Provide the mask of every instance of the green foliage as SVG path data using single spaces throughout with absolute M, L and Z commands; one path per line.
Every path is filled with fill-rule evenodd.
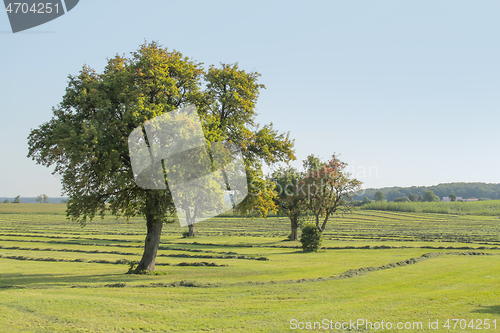
M 379 191 L 377 191 L 374 196 L 374 200 L 379 202 L 384 200 L 385 196 L 384 196 L 383 192 Z
M 433 186 L 394 187 L 377 189 L 366 189 L 364 195 L 368 196 L 368 198 L 373 199 L 375 192 L 379 191 L 383 192 L 388 201 L 392 201 L 396 198 L 403 196 L 408 196 L 411 201 L 417 201 L 419 200 L 414 200 L 410 197 L 410 193 L 419 196 L 423 196 L 426 191 L 431 190 L 440 198 L 450 196 L 450 193 L 454 194 L 458 197 L 469 198 L 487 198 L 492 200 L 496 200 L 500 199 L 500 184 L 476 183 L 468 183 L 459 182 L 455 183 L 445 183 Z M 362 196 L 359 196 L 355 199 L 362 200 Z
M 302 227 L 302 233 L 300 239 L 301 244 L 302 242 L 302 247 L 305 252 L 317 252 L 321 246 L 322 242 L 322 234 L 318 228 L 313 224 L 307 224 Z
M 436 202 L 440 201 L 440 198 L 434 194 L 435 193 L 431 190 L 429 190 L 425 192 L 423 197 L 423 201 L 428 202 Z
M 249 195 L 240 208 L 246 212 L 258 207 L 262 213 L 274 208 L 272 191 L 266 191 L 266 182 L 261 170 L 262 164 L 286 161 L 293 157 L 293 142 L 287 135 L 278 133 L 270 124 L 256 130 L 255 117 L 255 104 L 262 85 L 257 83 L 259 73 L 240 70 L 237 65 L 222 64 L 220 69 L 211 65 L 206 73 L 201 64 L 183 56 L 179 51 L 169 51 L 154 42 L 143 44 L 129 59 L 118 55 L 109 60 L 103 72 L 99 73 L 87 66 L 83 67 L 78 75 L 69 77 L 69 83 L 62 101 L 54 111 L 53 119 L 29 133 L 29 156 L 39 164 L 55 167 L 55 172 L 62 176 L 63 190 L 70 198 L 68 204 L 68 216 L 82 224 L 108 211 L 116 215 L 122 214 L 129 217 L 149 215 L 164 222 L 170 222 L 175 218 L 170 191 L 166 190 L 144 190 L 135 184 L 129 157 L 128 136 L 134 128 L 140 126 L 147 120 L 189 104 L 196 105 L 209 141 L 233 142 L 242 148 L 249 178 L 255 186 L 249 189 L 254 195 Z
M 448 195 L 451 201 L 454 202 L 456 201 L 457 197 L 455 194 L 452 193 Z
M 128 138 L 132 131 L 155 117 L 188 105 L 193 105 L 197 108 L 207 140 L 211 142 L 232 143 L 241 148 L 249 184 L 249 194 L 237 208 L 243 214 L 256 210 L 262 215 L 275 208 L 273 200 L 274 194 L 262 172 L 263 165 L 293 159 L 293 142 L 287 134 L 279 133 L 270 124 L 259 128 L 255 121 L 255 106 L 259 92 L 264 86 L 257 82 L 259 73 L 240 70 L 236 64 L 230 65 L 222 64 L 220 69 L 212 65 L 206 72 L 200 63 L 194 61 L 176 51 L 170 51 L 153 42 L 144 44 L 128 58 L 117 55 L 109 60 L 101 74 L 85 65 L 77 76 L 69 76 L 69 83 L 62 101 L 54 110 L 52 119 L 31 132 L 28 138 L 29 151 L 27 155 L 41 165 L 54 167 L 54 173 L 61 175 L 64 193 L 68 195 L 67 216 L 83 225 L 97 216 L 104 216 L 106 212 L 131 218 L 137 216 L 145 217 L 148 231 L 144 256 L 138 268 L 152 270 L 163 223 L 173 222 L 177 217 L 170 189 L 144 189 L 136 185 L 129 155 Z M 190 191 L 191 200 L 196 195 L 208 195 Z M 210 209 L 215 207 L 217 203 L 209 202 Z M 214 188 L 211 181 L 208 192 Z
M 240 69 L 237 64 L 222 64 L 219 69 L 212 65 L 205 74 L 206 89 L 204 95 L 207 105 L 200 114 L 209 134 L 207 138 L 210 141 L 219 141 L 234 142 L 240 146 L 245 162 L 249 187 L 249 194 L 238 207 L 239 211 L 243 214 L 247 214 L 251 212 L 256 212 L 261 216 L 265 216 L 270 211 L 276 211 L 273 188 L 272 183 L 264 177 L 262 170 L 263 164 L 271 164 L 282 161 L 288 161 L 295 158 L 293 151 L 293 140 L 289 139 L 289 134 L 280 133 L 273 128 L 272 123 L 261 127 L 255 122 L 256 113 L 255 108 L 260 89 L 265 89 L 264 85 L 258 83 L 259 73 L 255 72 L 246 72 Z
M 350 178 L 351 174 L 346 171 L 347 164 L 339 160 L 335 153 L 329 161 L 322 163 L 312 155 L 304 162 L 304 166 L 308 167 L 306 175 L 298 187 L 307 197 L 307 207 L 309 212 L 314 216 L 316 225 L 321 232 L 325 230 L 329 218 L 341 212 L 342 213 L 350 212 L 353 206 L 353 198 L 356 193 L 360 191 L 362 182 L 356 179 Z
M 362 204 L 363 205 L 371 203 L 371 201 L 368 197 L 364 196 L 366 197 L 363 197 Z
M 307 157 L 303 162 L 303 168 L 308 172 L 310 172 L 315 171 L 320 169 L 322 164 L 324 164 L 324 162 L 318 157 L 313 154 L 312 154 L 308 156 Z
M 35 200 L 36 202 L 41 203 L 49 203 L 49 198 L 46 194 L 42 194 L 42 195 L 37 196 Z
M 298 228 L 302 225 L 304 213 L 307 211 L 307 198 L 304 192 L 299 191 L 299 184 L 303 181 L 304 175 L 303 173 L 290 166 L 286 168 L 282 167 L 272 173 L 270 179 L 275 185 L 274 189 L 276 193 L 275 202 L 278 209 L 278 214 L 287 216 L 290 220 L 292 233 L 291 233 L 289 239 L 293 241 L 298 240 Z
M 127 273 L 128 274 L 133 274 L 136 268 L 136 267 L 139 262 L 138 261 L 128 260 L 127 263 L 129 265 L 129 269 Z
M 404 196 L 403 197 L 397 198 L 393 201 L 396 202 L 411 202 L 411 201 L 408 197 Z
M 468 215 L 491 216 L 500 216 L 500 200 L 492 200 L 490 201 L 464 202 L 400 202 L 402 203 L 394 202 L 375 202 L 362 206 L 361 209 L 368 210 L 395 211 L 404 212 L 414 212 L 448 214 Z
M 16 196 L 13 202 L 14 203 L 20 203 L 20 195 Z
M 11 202 L 7 199 L 6 199 L 2 202 L 5 203 L 9 203 Z
M 417 194 L 413 194 L 410 192 L 409 191 L 407 198 L 408 196 L 408 199 L 412 202 L 418 202 L 419 200 L 419 196 Z

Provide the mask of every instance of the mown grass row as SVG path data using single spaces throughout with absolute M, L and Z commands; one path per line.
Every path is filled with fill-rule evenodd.
M 488 216 L 500 216 L 500 200 L 491 200 L 489 201 L 467 202 L 408 202 L 404 203 L 396 202 L 373 202 L 361 206 L 361 210 L 371 210 L 390 211 L 403 212 L 424 213 L 447 214 L 467 215 Z

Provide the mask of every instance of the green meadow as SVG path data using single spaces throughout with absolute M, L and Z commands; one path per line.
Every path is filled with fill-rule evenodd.
M 317 253 L 303 253 L 299 242 L 285 241 L 289 231 L 289 221 L 284 218 L 254 218 L 220 217 L 196 224 L 196 238 L 182 238 L 183 229 L 177 223 L 165 225 L 157 260 L 156 275 L 128 275 L 129 262 L 140 260 L 145 234 L 145 223 L 142 219 L 123 220 L 110 216 L 95 220 L 83 228 L 66 218 L 63 204 L 0 204 L 0 332 L 352 332 L 500 332 L 500 215 L 361 210 L 331 219 L 324 234 L 323 248 Z
M 500 200 L 485 200 L 487 201 L 465 202 L 389 202 L 383 201 L 370 203 L 362 206 L 361 209 L 366 210 L 393 211 L 410 212 L 416 212 L 459 215 L 492 216 L 500 216 Z

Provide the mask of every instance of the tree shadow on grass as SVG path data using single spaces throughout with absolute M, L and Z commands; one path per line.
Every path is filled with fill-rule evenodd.
M 301 254 L 307 253 L 311 253 L 309 252 L 305 252 L 301 249 L 298 249 L 294 251 L 281 252 L 277 253 L 273 253 L 272 255 L 285 255 L 294 254 L 303 253 Z
M 495 314 L 500 315 L 500 305 L 494 305 L 490 306 L 479 306 L 479 308 L 471 312 L 474 313 L 480 313 Z
M 64 286 L 81 283 L 98 283 L 123 282 L 123 280 L 133 280 L 133 278 L 129 278 L 123 273 L 104 274 L 82 275 L 60 274 L 13 274 L 5 273 L 0 275 L 0 290 L 16 286 L 18 287 L 51 286 L 55 285 Z

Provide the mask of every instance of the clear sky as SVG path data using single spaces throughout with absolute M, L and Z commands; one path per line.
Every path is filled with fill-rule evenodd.
M 81 0 L 74 9 L 60 18 L 25 32 L 12 34 L 6 12 L 0 14 L 0 196 L 34 196 L 44 193 L 50 196 L 61 196 L 60 180 L 51 171 L 27 158 L 27 137 L 31 130 L 52 118 L 52 108 L 62 100 L 69 74 L 76 75 L 84 63 L 101 72 L 108 57 L 133 52 L 146 40 L 157 42 L 207 65 L 238 62 L 242 69 L 261 72 L 260 82 L 266 85 L 257 103 L 258 121 L 263 124 L 271 122 L 281 131 L 290 131 L 299 161 L 311 153 L 326 158 L 336 151 L 350 166 L 352 173 L 369 187 L 428 185 L 449 182 L 479 182 L 500 183 L 499 131 L 500 123 L 500 0 L 469 1 L 385 1 L 234 1 L 190 0 L 178 1 L 156 0 Z

